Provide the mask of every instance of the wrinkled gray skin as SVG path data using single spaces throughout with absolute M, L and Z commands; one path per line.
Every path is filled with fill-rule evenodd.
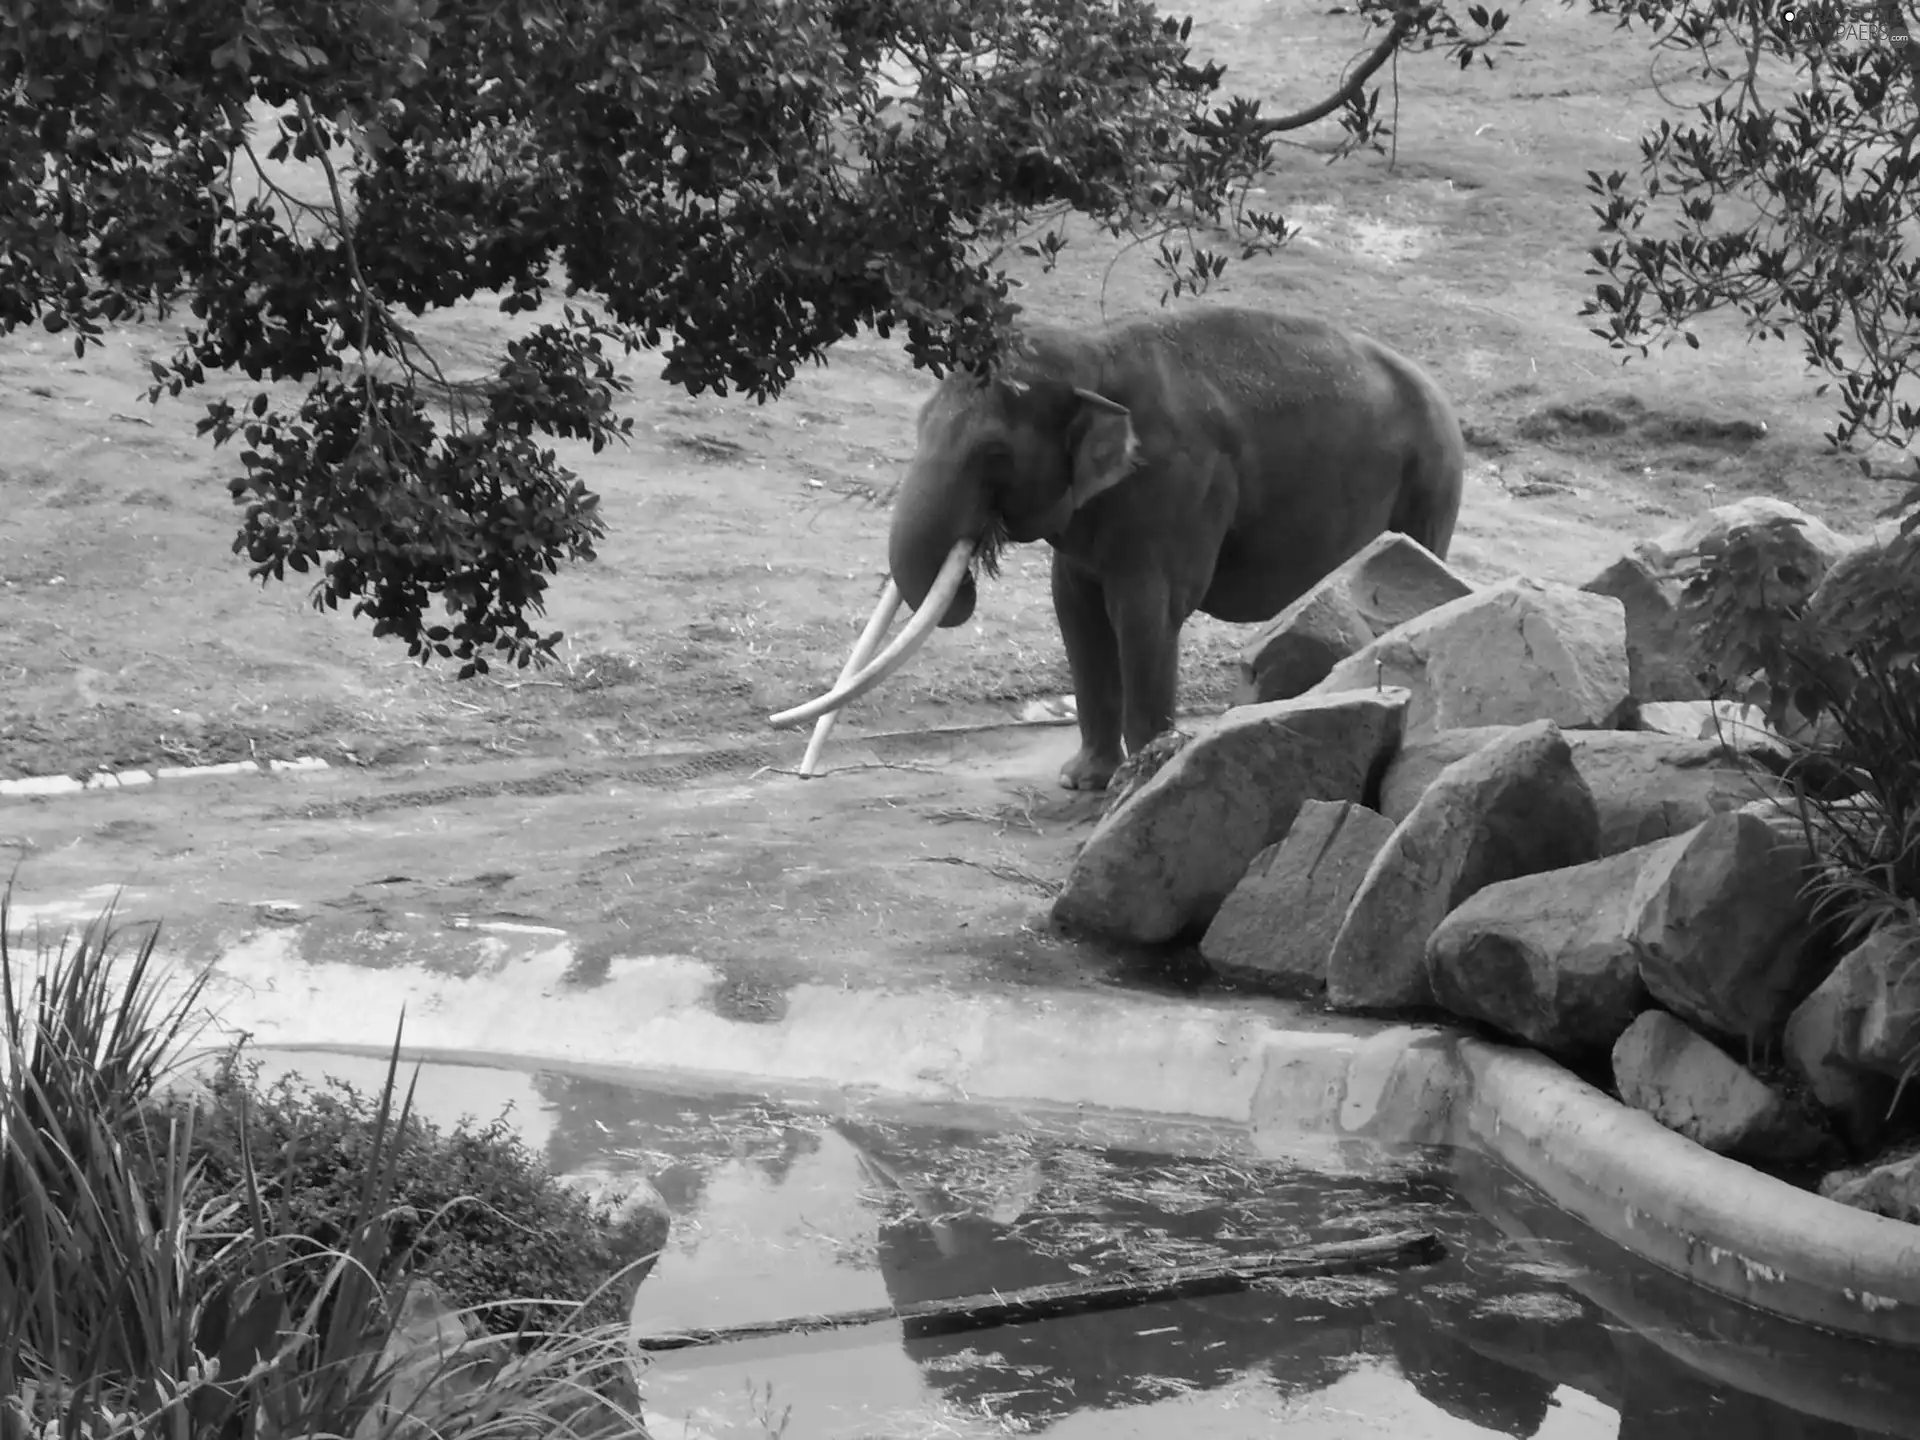
M 1103 789 L 1123 758 L 1169 727 L 1174 713 L 1180 628 L 1196 609 L 1235 624 L 1268 620 L 1383 530 L 1403 532 L 1444 558 L 1461 500 L 1464 446 L 1453 410 L 1429 376 L 1386 347 L 1317 320 L 1222 306 L 1131 320 L 1089 334 L 1036 326 L 990 386 L 964 374 L 949 374 L 919 414 L 917 451 L 893 509 L 890 545 L 891 573 L 908 605 L 919 606 L 956 540 L 978 538 L 989 567 L 1000 543 L 1045 540 L 1053 547 L 1052 592 L 1075 689 L 1082 746 L 1059 774 L 1067 789 Z M 971 573 L 941 623 L 955 627 L 970 618 L 978 593 Z

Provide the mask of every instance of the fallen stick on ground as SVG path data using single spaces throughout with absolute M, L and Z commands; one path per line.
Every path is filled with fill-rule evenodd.
M 893 1321 L 907 1321 L 911 1335 L 947 1334 L 1002 1325 L 1240 1291 L 1266 1279 L 1343 1274 L 1434 1263 L 1445 1253 L 1439 1238 L 1431 1232 L 1410 1230 L 1352 1240 L 1321 1243 L 1214 1265 L 1174 1267 L 1131 1275 L 1034 1286 L 1008 1292 L 960 1297 L 639 1337 L 635 1343 L 644 1351 L 665 1351 L 773 1335 L 797 1334 Z

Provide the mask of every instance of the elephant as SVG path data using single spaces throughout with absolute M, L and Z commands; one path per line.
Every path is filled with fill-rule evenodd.
M 1175 710 L 1180 629 L 1196 610 L 1234 624 L 1268 621 L 1384 530 L 1401 532 L 1445 559 L 1463 494 L 1464 440 L 1454 411 L 1434 380 L 1414 362 L 1373 340 L 1318 318 L 1211 305 L 1122 321 L 1092 332 L 1037 326 L 1019 332 L 993 375 L 950 371 L 918 413 L 916 452 L 894 502 L 889 540 L 890 586 L 838 683 L 826 696 L 772 718 L 776 726 L 821 718 L 808 768 L 834 712 L 898 668 L 933 628 L 962 625 L 976 609 L 976 570 L 994 574 L 1004 545 L 1044 540 L 1052 547 L 1051 591 L 1076 697 L 1081 746 L 1059 773 L 1066 789 L 1105 789 L 1119 764 L 1171 726 Z M 867 659 L 903 599 L 916 614 L 881 656 Z

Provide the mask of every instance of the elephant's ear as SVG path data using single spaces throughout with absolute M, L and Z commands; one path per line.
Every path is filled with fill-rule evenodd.
M 1074 393 L 1082 403 L 1069 435 L 1073 459 L 1071 489 L 1073 505 L 1077 509 L 1123 480 L 1132 470 L 1137 458 L 1138 440 L 1127 408 L 1091 390 L 1076 388 Z

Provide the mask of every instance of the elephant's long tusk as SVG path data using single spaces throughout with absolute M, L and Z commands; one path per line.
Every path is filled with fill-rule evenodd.
M 836 689 L 848 683 L 866 664 L 879 646 L 901 603 L 901 598 L 896 583 L 889 577 L 867 625 L 855 644 L 835 684 Z M 837 708 L 819 717 L 798 772 L 804 779 L 813 777 L 824 745 L 840 714 Z
M 856 675 L 838 684 L 828 693 L 802 705 L 768 717 L 772 728 L 788 728 L 838 710 L 871 690 L 904 664 L 945 615 L 968 570 L 975 542 L 969 538 L 955 543 L 930 591 L 902 631 L 887 648 Z

